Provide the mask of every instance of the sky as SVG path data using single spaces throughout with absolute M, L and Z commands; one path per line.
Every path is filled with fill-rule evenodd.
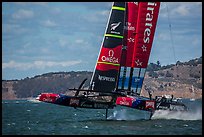
M 112 2 L 3 2 L 2 5 L 2 80 L 9 80 L 29 78 L 39 75 L 51 72 L 87 71 L 93 71 L 94 69 L 101 45 L 108 20 L 109 14 L 111 10 Z M 176 63 L 176 61 L 185 62 L 202 56 L 202 2 L 162 2 L 160 8 L 158 20 L 155 35 L 149 60 L 149 63 L 155 63 L 159 60 L 162 66 Z

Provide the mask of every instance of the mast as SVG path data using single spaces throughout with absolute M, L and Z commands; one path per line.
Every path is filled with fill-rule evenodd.
M 118 76 L 120 67 L 121 53 L 122 49 L 123 31 L 124 22 L 125 6 L 125 2 L 114 2 L 110 13 L 108 22 L 107 24 L 105 33 L 101 47 L 96 64 L 95 69 L 93 73 L 89 88 L 93 90 L 104 92 L 111 92 L 115 90 Z

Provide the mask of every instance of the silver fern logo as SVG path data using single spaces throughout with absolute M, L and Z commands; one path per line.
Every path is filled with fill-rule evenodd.
M 111 30 L 115 30 L 120 24 L 122 22 L 117 22 L 119 23 L 112 23 L 111 26 Z

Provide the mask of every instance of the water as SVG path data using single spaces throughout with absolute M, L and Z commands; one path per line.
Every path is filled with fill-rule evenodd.
M 149 116 L 148 112 L 142 111 L 138 111 L 134 109 L 122 107 L 117 106 L 116 108 L 109 110 L 108 115 L 108 120 L 105 119 L 105 110 L 95 109 L 75 109 L 70 107 L 62 106 L 40 102 L 41 103 L 29 100 L 14 100 L 10 101 L 6 100 L 2 100 L 2 134 L 5 135 L 98 135 L 96 134 L 103 135 L 202 135 L 202 100 L 190 101 L 184 101 L 190 108 L 189 112 L 183 113 L 175 113 L 163 111 L 159 111 L 154 114 L 152 120 L 148 120 Z

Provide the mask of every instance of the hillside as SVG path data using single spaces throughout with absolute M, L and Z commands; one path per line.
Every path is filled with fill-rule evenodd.
M 195 94 L 194 98 L 202 98 L 202 56 L 198 59 L 194 59 L 183 63 L 179 62 L 175 65 L 162 66 L 158 64 L 151 63 L 148 67 L 144 82 L 143 83 L 152 89 L 153 95 L 172 94 L 176 97 L 181 97 L 190 98 L 193 96 L 192 91 L 192 85 L 194 86 Z M 27 78 L 20 80 L 2 80 L 2 99 L 19 99 L 24 98 L 35 97 L 39 94 L 43 92 L 63 93 L 70 94 L 72 93 L 67 89 L 71 88 L 77 88 L 85 77 L 89 79 L 85 83 L 85 87 L 88 87 L 92 74 L 92 72 L 83 71 L 77 72 L 72 71 L 70 72 L 63 72 L 49 73 L 41 75 L 36 76 L 31 78 Z M 143 87 L 142 91 L 142 95 L 147 96 L 147 92 Z
M 12 81 L 2 81 L 2 99 L 6 99 L 11 98 L 15 96 L 17 98 L 21 98 L 34 97 L 43 92 L 63 93 L 69 89 L 70 88 L 78 87 L 80 83 L 84 78 L 88 78 L 87 82 L 88 80 L 89 82 L 92 74 L 92 72 L 83 71 L 79 72 L 75 72 L 73 71 L 71 72 L 67 72 L 49 73 L 45 74 L 36 76 L 32 78 L 26 78 L 22 80 Z M 88 83 L 85 83 L 85 86 L 88 86 Z M 12 97 L 9 96 L 12 94 Z

